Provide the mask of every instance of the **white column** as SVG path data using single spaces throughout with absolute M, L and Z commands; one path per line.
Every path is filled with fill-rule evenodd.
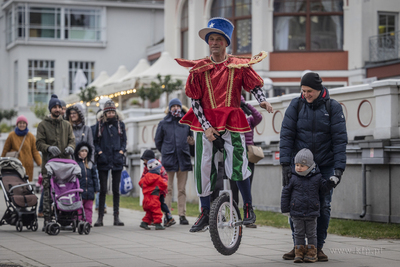
M 177 53 L 178 48 L 181 47 L 178 45 L 177 26 L 178 14 L 176 14 L 177 9 L 176 8 L 177 4 L 179 0 L 165 0 L 164 3 L 164 50 L 168 52 L 171 56 L 173 58 L 179 57 L 180 54 Z
M 399 138 L 399 119 L 398 115 L 399 109 L 399 96 L 398 98 L 400 84 L 399 80 L 388 80 L 382 81 L 375 82 L 370 85 L 374 88 L 375 104 L 375 108 L 376 110 L 374 115 L 376 116 L 375 122 L 374 137 L 376 139 L 382 139 Z
M 252 54 L 254 55 L 262 51 L 265 51 L 269 53 L 273 51 L 273 1 L 254 0 L 252 3 Z M 268 71 L 270 67 L 269 64 L 269 56 L 263 60 L 263 61 L 259 63 L 254 65 L 253 67 L 261 76 L 263 71 Z
M 203 17 L 204 11 L 204 5 L 203 1 L 193 0 L 186 0 L 189 1 L 188 6 L 188 24 L 189 28 L 188 35 L 188 40 L 189 48 L 188 55 L 189 59 L 198 59 L 203 58 L 209 54 L 204 54 L 206 43 L 200 38 L 198 34 L 199 30 L 207 26 L 207 25 L 203 23 L 204 15 Z

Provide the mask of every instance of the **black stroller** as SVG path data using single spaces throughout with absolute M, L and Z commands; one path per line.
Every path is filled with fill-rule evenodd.
M 36 211 L 37 207 L 37 198 L 32 187 L 33 183 L 29 183 L 28 177 L 25 172 L 25 169 L 17 158 L 3 157 L 0 160 L 0 185 L 4 194 L 7 208 L 3 216 L 0 221 L 0 226 L 4 224 L 15 225 L 17 231 L 21 232 L 24 226 L 29 230 L 36 231 L 38 228 L 38 224 Z

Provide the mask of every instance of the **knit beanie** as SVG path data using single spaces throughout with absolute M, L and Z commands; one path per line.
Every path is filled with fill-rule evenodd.
M 298 152 L 295 157 L 295 164 L 300 164 L 304 165 L 308 167 L 311 167 L 314 163 L 313 155 L 311 151 L 308 149 L 304 148 Z
M 306 170 L 301 172 L 296 170 L 296 173 L 301 176 L 306 176 L 311 172 L 312 172 L 316 165 L 313 159 L 313 155 L 311 151 L 305 148 L 304 148 L 297 153 L 295 159 L 295 164 L 301 164 L 306 166 L 309 168 Z
M 170 100 L 169 105 L 169 110 L 171 110 L 171 107 L 174 105 L 180 105 L 178 106 L 182 107 L 182 103 L 181 102 L 178 98 L 173 98 L 175 99 Z
M 61 107 L 66 107 L 66 102 L 64 100 L 60 100 L 61 104 Z
M 61 102 L 58 98 L 58 96 L 54 94 L 51 97 L 51 98 L 49 102 L 48 108 L 51 113 L 51 110 L 54 106 L 59 105 L 61 107 L 62 107 Z
M 152 159 L 148 161 L 147 166 L 149 170 L 150 173 L 155 173 L 160 174 L 160 171 L 162 166 L 160 162 L 159 161 L 155 159 Z
M 116 111 L 116 107 L 114 102 L 112 100 L 108 100 L 104 105 L 103 114 L 104 114 L 109 111 Z
M 323 89 L 322 82 L 322 81 L 318 74 L 313 72 L 307 72 L 301 79 L 301 86 L 303 85 L 311 87 L 313 89 L 321 91 Z
M 25 122 L 28 126 L 28 123 L 27 118 L 23 115 L 19 115 L 21 116 L 18 116 L 16 121 L 16 125 L 18 125 L 19 122 Z
M 82 146 L 79 151 L 80 152 L 83 150 L 87 150 L 85 151 L 89 152 L 89 150 L 87 146 Z
M 141 158 L 143 160 L 148 160 L 155 159 L 155 153 L 151 150 L 145 150 L 142 155 Z

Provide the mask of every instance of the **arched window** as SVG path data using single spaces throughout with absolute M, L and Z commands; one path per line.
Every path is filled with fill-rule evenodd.
M 186 0 L 183 6 L 181 16 L 181 57 L 187 59 L 188 57 L 188 0 Z
M 274 0 L 274 51 L 303 51 L 334 50 L 343 50 L 343 0 Z
M 211 17 L 223 17 L 228 19 L 232 22 L 235 27 L 233 32 L 231 45 L 228 47 L 227 52 L 234 54 L 251 54 L 252 50 L 252 28 L 251 5 L 251 0 L 214 0 L 211 9 Z

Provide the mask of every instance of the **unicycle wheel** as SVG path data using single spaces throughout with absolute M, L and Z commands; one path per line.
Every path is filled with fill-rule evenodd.
M 210 211 L 209 225 L 209 229 L 212 241 L 217 251 L 223 255 L 230 255 L 234 254 L 237 250 L 239 248 L 242 236 L 242 225 L 236 226 L 230 225 L 230 209 L 231 211 L 229 195 L 223 194 L 214 201 Z M 240 213 L 236 203 L 233 200 L 232 219 L 233 223 L 241 221 Z

